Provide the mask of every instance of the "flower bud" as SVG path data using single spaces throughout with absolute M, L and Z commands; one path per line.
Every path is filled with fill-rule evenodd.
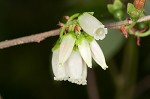
M 107 67 L 108 69 L 108 66 L 106 64 L 105 58 L 103 53 L 100 47 L 96 41 L 94 40 L 90 42 L 90 46 L 92 53 L 92 55 L 93 59 L 97 62 L 95 63 L 99 64 L 105 71 Z
M 68 33 L 65 35 L 64 36 L 60 45 L 59 58 L 59 64 L 60 66 L 64 64 L 67 60 L 71 54 L 76 40 L 76 38 L 75 38 L 73 33 Z
M 84 31 L 91 36 L 92 36 L 97 40 L 103 40 L 105 38 L 105 34 L 107 34 L 107 28 L 104 28 L 104 26 L 100 21 L 90 14 L 86 13 L 84 13 L 80 16 L 79 16 L 78 20 L 79 24 Z
M 81 55 L 83 59 L 87 65 L 88 67 L 92 68 L 92 63 L 91 52 L 90 48 L 89 43 L 84 37 L 81 37 L 81 40 L 79 44 L 78 43 L 78 48 Z

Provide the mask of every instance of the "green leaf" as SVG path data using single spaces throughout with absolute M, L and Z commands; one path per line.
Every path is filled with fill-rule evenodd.
M 130 15 L 135 9 L 136 11 L 136 9 L 133 4 L 129 3 L 128 2 L 127 9 L 127 13 Z

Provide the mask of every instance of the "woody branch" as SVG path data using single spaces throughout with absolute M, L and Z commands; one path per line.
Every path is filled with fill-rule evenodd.
M 54 30 L 53 30 L 45 32 L 40 33 L 33 35 L 22 37 L 10 40 L 1 41 L 0 44 L 0 49 L 8 48 L 9 47 L 23 44 L 28 43 L 36 42 L 38 43 L 49 37 L 59 35 L 60 29 L 56 29 Z M 132 20 L 125 20 L 123 21 L 112 23 L 106 24 L 105 27 L 109 29 L 118 29 L 121 27 L 119 26 L 132 24 Z M 141 22 L 150 20 L 150 15 L 146 16 L 145 16 L 139 19 L 137 22 Z

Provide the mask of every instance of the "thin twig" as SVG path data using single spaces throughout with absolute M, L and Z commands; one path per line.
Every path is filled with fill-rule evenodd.
M 27 43 L 36 42 L 38 43 L 49 37 L 59 35 L 60 29 L 56 29 L 56 30 L 47 31 L 47 32 L 40 33 L 33 35 L 23 37 L 11 40 L 7 40 L 0 42 L 0 49 L 8 48 L 9 47 L 23 44 Z M 119 29 L 120 27 L 120 26 L 124 25 L 128 25 L 132 23 L 132 21 L 130 20 L 124 20 L 126 21 L 121 21 L 119 22 L 106 24 L 105 27 L 111 29 Z M 138 20 L 137 22 L 141 22 L 150 20 L 150 15 L 143 17 Z
M 23 44 L 27 43 L 36 42 L 38 43 L 49 37 L 59 35 L 60 29 L 55 29 L 57 30 L 53 30 L 41 33 L 32 35 L 19 38 L 11 40 L 7 40 L 0 42 L 0 49 L 8 48 L 9 47 Z
M 110 29 L 119 29 L 120 27 L 120 26 L 124 25 L 128 25 L 134 22 L 131 20 L 126 20 L 122 21 L 113 23 L 107 24 L 104 26 Z M 137 21 L 137 22 L 141 22 L 150 20 L 150 15 L 146 16 L 145 16 L 141 18 L 138 20 Z

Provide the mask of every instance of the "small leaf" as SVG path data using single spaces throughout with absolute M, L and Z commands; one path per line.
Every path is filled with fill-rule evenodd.
M 115 11 L 116 10 L 123 9 L 123 3 L 119 0 L 115 0 L 113 6 Z
M 112 4 L 108 4 L 107 6 L 108 10 L 112 15 L 114 11 L 114 9 Z
M 129 3 L 128 2 L 127 9 L 127 13 L 130 15 L 135 9 L 136 11 L 136 9 L 133 4 Z
M 135 8 L 133 4 L 129 3 L 128 2 L 127 11 L 127 12 L 130 16 L 132 20 L 136 20 L 139 19 L 139 18 L 144 16 L 144 15 L 143 11 L 145 10 L 141 9 L 139 10 Z

